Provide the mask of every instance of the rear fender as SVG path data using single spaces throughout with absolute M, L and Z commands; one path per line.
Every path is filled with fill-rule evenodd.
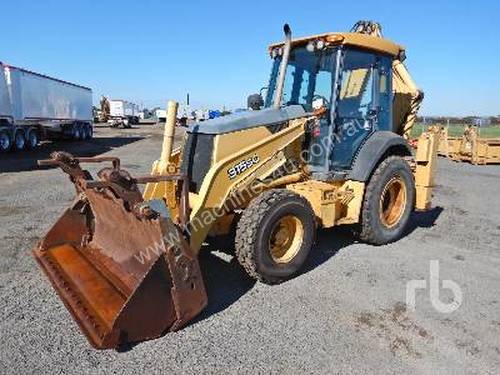
M 356 156 L 351 170 L 346 179 L 363 182 L 368 181 L 374 170 L 383 158 L 390 155 L 411 156 L 412 152 L 410 147 L 404 138 L 390 131 L 378 131 L 368 138 L 368 139 L 360 148 Z

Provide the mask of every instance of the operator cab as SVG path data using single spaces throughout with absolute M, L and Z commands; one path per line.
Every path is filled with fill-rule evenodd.
M 330 37 L 294 41 L 290 51 L 282 93 L 281 106 L 301 105 L 307 112 L 320 111 L 326 113 L 321 117 L 318 127 L 312 131 L 309 148 L 309 168 L 315 178 L 321 180 L 329 180 L 343 177 L 350 168 L 357 151 L 364 141 L 376 130 L 392 130 L 392 63 L 395 51 L 400 51 L 400 47 L 383 39 L 356 34 L 357 41 L 362 40 L 364 44 L 375 43 L 389 43 L 389 53 L 381 48 L 374 50 L 363 48 L 363 44 L 345 43 L 351 35 L 330 34 Z M 283 47 L 275 45 L 270 47 L 270 52 L 273 62 L 268 91 L 265 100 L 265 107 L 273 107 L 283 53 Z M 342 43 L 327 43 L 333 39 Z

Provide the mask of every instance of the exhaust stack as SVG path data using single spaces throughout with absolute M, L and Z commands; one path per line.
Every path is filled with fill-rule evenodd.
M 277 79 L 276 90 L 274 100 L 274 108 L 278 109 L 281 107 L 281 103 L 286 72 L 287 67 L 291 48 L 291 41 L 292 41 L 291 37 L 292 35 L 290 26 L 287 24 L 285 24 L 283 30 L 284 28 L 285 38 L 283 55 L 279 71 L 278 80 Z

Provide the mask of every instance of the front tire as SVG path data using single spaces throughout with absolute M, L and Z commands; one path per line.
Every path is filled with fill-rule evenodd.
M 359 237 L 362 241 L 376 245 L 381 245 L 396 241 L 403 235 L 414 207 L 415 197 L 415 185 L 412 172 L 408 164 L 402 157 L 396 156 L 390 156 L 383 161 L 377 168 L 371 178 L 366 188 L 361 218 L 361 228 Z
M 268 284 L 276 284 L 288 279 L 299 271 L 306 259 L 314 242 L 316 226 L 314 213 L 308 201 L 303 197 L 285 189 L 276 189 L 264 192 L 258 197 L 254 199 L 244 211 L 236 229 L 236 255 L 239 262 L 251 277 Z

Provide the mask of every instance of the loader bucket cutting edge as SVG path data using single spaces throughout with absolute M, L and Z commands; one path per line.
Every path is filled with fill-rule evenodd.
M 169 219 L 156 215 L 142 216 L 132 211 L 121 197 L 116 195 L 118 190 L 104 185 L 99 188 L 90 188 L 76 181 L 77 188 L 81 193 L 71 208 L 67 209 L 32 252 L 67 308 L 92 345 L 98 349 L 113 348 L 129 342 L 135 342 L 159 337 L 167 331 L 179 329 L 200 312 L 206 306 L 207 298 L 197 258 L 192 253 L 179 228 Z

